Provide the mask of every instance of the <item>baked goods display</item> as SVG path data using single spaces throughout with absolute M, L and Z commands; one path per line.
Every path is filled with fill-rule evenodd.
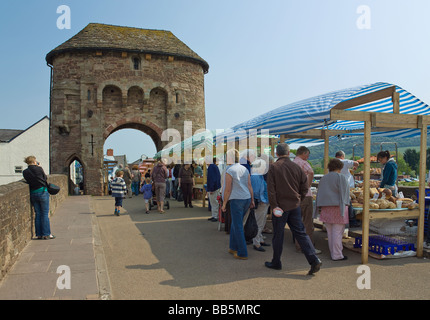
M 373 175 L 381 175 L 382 169 L 380 168 L 370 168 L 370 174 Z M 364 171 L 361 171 L 354 174 L 360 175 L 363 175 L 364 173 Z
M 410 198 L 397 198 L 393 196 L 390 189 L 383 188 L 371 187 L 369 191 L 370 199 L 369 208 L 373 210 L 382 209 L 397 209 L 397 201 L 402 201 L 401 207 L 404 208 L 413 209 L 418 208 L 418 204 L 414 200 Z M 362 187 L 357 187 L 355 188 L 351 188 L 350 191 L 351 203 L 353 207 L 358 208 L 362 208 L 364 201 L 363 195 L 363 191 Z
M 380 181 L 378 180 L 372 180 L 374 179 L 370 180 L 369 181 L 370 188 L 378 188 L 380 184 Z M 362 188 L 364 183 L 365 182 L 361 182 L 357 184 L 357 187 Z

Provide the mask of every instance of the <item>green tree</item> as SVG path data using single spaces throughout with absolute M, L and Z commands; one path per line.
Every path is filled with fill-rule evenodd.
M 420 153 L 418 152 L 414 149 L 408 149 L 404 152 L 403 157 L 404 161 L 408 164 L 411 169 L 417 172 L 418 170 L 420 158 Z
M 404 172 L 407 175 L 412 175 L 415 173 L 417 173 L 417 170 L 412 169 L 410 165 L 407 163 L 403 157 L 399 155 L 398 160 L 397 158 L 398 171 L 400 175 Z M 418 160 L 419 158 L 419 153 L 418 155 Z M 417 168 L 418 170 L 418 165 Z

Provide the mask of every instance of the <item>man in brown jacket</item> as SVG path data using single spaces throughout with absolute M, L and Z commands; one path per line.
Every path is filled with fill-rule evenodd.
M 269 268 L 280 270 L 282 266 L 280 258 L 282 253 L 285 227 L 287 222 L 289 227 L 300 246 L 311 268 L 308 274 L 313 274 L 319 270 L 322 263 L 320 259 L 316 256 L 315 249 L 309 237 L 306 233 L 302 220 L 300 208 L 300 203 L 305 197 L 308 190 L 308 186 L 307 176 L 299 166 L 290 160 L 289 155 L 289 146 L 284 143 L 279 143 L 276 149 L 278 160 L 269 169 L 267 179 L 267 185 L 270 207 L 272 208 L 273 238 L 272 242 L 273 248 L 273 257 L 271 262 L 266 262 L 265 266 Z

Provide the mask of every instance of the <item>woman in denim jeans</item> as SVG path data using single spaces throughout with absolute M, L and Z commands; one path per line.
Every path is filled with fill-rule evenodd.
M 233 254 L 235 258 L 239 259 L 246 260 L 248 256 L 243 226 L 243 218 L 248 209 L 254 207 L 253 192 L 249 172 L 246 167 L 242 166 L 239 162 L 239 152 L 236 150 L 229 150 L 227 153 L 227 164 L 234 163 L 227 169 L 225 177 L 225 184 L 224 199 L 222 209 L 225 213 L 227 201 L 230 203 L 231 220 L 230 234 L 229 253 Z
M 37 239 L 53 239 L 56 237 L 51 234 L 49 216 L 49 194 L 47 190 L 47 177 L 39 163 L 34 156 L 28 156 L 24 161 L 28 164 L 28 168 L 22 172 L 25 179 L 30 186 L 30 199 L 35 211 L 35 231 Z

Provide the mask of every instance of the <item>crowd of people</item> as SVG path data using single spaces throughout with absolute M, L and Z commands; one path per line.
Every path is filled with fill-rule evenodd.
M 220 205 L 227 233 L 230 235 L 228 251 L 237 259 L 248 260 L 247 244 L 251 243 L 253 248 L 258 251 L 267 251 L 264 247 L 273 246 L 273 259 L 265 263 L 266 268 L 282 269 L 281 256 L 283 248 L 285 227 L 287 223 L 295 241 L 296 250 L 303 253 L 311 267 L 309 274 L 317 272 L 322 264 L 317 255 L 322 252 L 315 247 L 313 236 L 314 230 L 314 218 L 317 214 L 326 227 L 331 260 L 339 261 L 348 259 L 343 253 L 342 239 L 346 225 L 352 222 L 353 212 L 349 195 L 350 188 L 354 186 L 354 178 L 350 172 L 358 167 L 358 162 L 345 159 L 344 151 L 338 151 L 328 165 L 329 173 L 320 180 L 317 196 L 314 204 L 311 188 L 314 177 L 314 172 L 308 161 L 311 150 L 304 146 L 298 147 L 294 160 L 291 160 L 289 146 L 283 142 L 276 147 L 277 162 L 270 158 L 267 162 L 256 156 L 252 149 L 241 154 L 236 150 L 229 150 L 226 155 L 227 165 L 221 174 L 215 158 L 207 168 L 207 180 L 206 189 L 211 209 L 209 221 L 218 222 Z M 192 208 L 192 199 L 195 177 L 204 175 L 201 168 L 195 164 L 173 165 L 168 166 L 160 159 L 151 172 L 147 172 L 143 180 L 136 166 L 128 177 L 134 194 L 144 193 L 147 214 L 148 204 L 154 191 L 159 212 L 164 214 L 163 205 L 166 195 L 178 199 L 178 193 L 183 198 L 184 206 Z M 381 187 L 389 187 L 395 194 L 396 164 L 391 159 L 387 150 L 378 154 L 378 159 L 384 166 Z M 244 227 L 251 210 L 255 218 L 258 230 L 252 241 L 245 239 Z M 272 244 L 266 243 L 262 234 L 268 215 L 272 215 L 273 235 Z M 122 198 L 128 185 L 124 178 L 120 186 L 113 187 Z
M 322 252 L 315 248 L 313 237 L 314 227 L 313 220 L 317 213 L 326 228 L 331 260 L 340 261 L 348 259 L 343 253 L 342 239 L 346 225 L 352 221 L 353 213 L 349 192 L 354 185 L 354 178 L 350 172 L 358 167 L 358 162 L 345 159 L 344 151 L 338 151 L 328 164 L 328 173 L 321 178 L 314 204 L 311 189 L 314 173 L 308 162 L 310 151 L 304 146 L 298 148 L 294 160 L 290 160 L 290 150 L 288 144 L 281 143 L 276 146 L 276 163 L 270 156 L 266 159 L 257 158 L 252 149 L 242 154 L 233 149 L 226 151 L 227 167 L 221 172 L 214 158 L 207 168 L 207 178 L 206 189 L 211 209 L 210 222 L 217 222 L 221 210 L 226 232 L 229 233 L 229 251 L 236 259 L 248 260 L 247 244 L 252 244 L 256 251 L 265 251 L 265 247 L 272 246 L 273 250 L 272 260 L 265 262 L 265 267 L 278 270 L 282 268 L 281 257 L 283 249 L 285 227 L 287 223 L 295 241 L 296 250 L 303 253 L 311 267 L 308 274 L 319 272 L 322 263 L 317 255 Z M 144 194 L 146 213 L 149 213 L 149 203 L 154 195 L 159 213 L 164 213 L 165 196 L 183 201 L 185 208 L 193 208 L 192 201 L 195 178 L 203 175 L 203 169 L 196 164 L 168 165 L 161 158 L 152 169 L 142 174 L 137 166 L 117 170 L 110 184 L 111 193 L 115 200 L 115 215 L 120 215 L 123 199 L 127 196 Z M 22 173 L 30 188 L 30 199 L 35 211 L 35 223 L 36 239 L 55 239 L 50 230 L 49 215 L 49 194 L 47 190 L 47 178 L 41 166 L 34 156 L 29 156 L 25 160 L 29 167 Z M 383 165 L 381 187 L 388 188 L 396 195 L 397 165 L 388 151 L 381 151 L 377 156 L 378 161 Z M 257 230 L 251 241 L 245 238 L 244 226 L 251 212 L 255 218 Z M 272 218 L 273 236 L 271 244 L 266 243 L 262 234 L 269 214 Z M 425 245 L 430 244 L 430 238 L 428 233 Z
M 115 214 L 118 215 L 122 206 L 122 199 L 127 197 L 131 199 L 133 195 L 139 196 L 142 193 L 145 200 L 146 213 L 150 213 L 150 207 L 149 205 L 152 198 L 157 205 L 157 209 L 159 213 L 165 213 L 164 208 L 166 197 L 183 201 L 186 208 L 193 208 L 192 200 L 193 196 L 193 189 L 195 185 L 195 177 L 203 177 L 203 171 L 201 167 L 195 163 L 182 165 L 174 164 L 166 165 L 164 159 L 159 159 L 152 169 L 148 169 L 145 173 L 140 172 L 139 167 L 135 164 L 130 171 L 128 164 L 124 168 L 120 164 L 109 183 L 109 192 L 116 200 L 115 210 Z

